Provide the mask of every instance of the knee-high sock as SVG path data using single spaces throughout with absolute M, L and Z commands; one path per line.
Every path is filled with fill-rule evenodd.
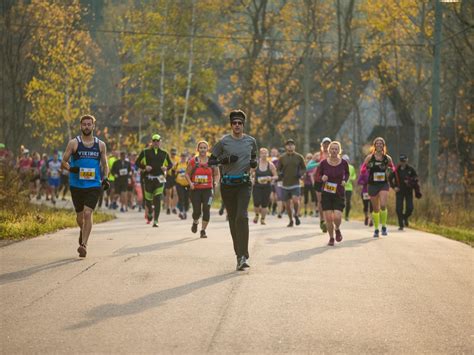
M 382 226 L 385 227 L 387 222 L 388 212 L 388 211 L 386 208 L 385 210 L 381 210 L 380 212 L 381 222 Z
M 379 229 L 380 217 L 380 212 L 372 212 L 372 217 L 374 224 L 375 229 Z

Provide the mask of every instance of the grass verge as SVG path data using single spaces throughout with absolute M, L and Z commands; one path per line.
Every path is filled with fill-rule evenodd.
M 74 211 L 69 209 L 52 208 L 47 206 L 31 204 L 32 203 L 9 210 L 5 209 L 0 209 L 0 240 L 20 240 L 35 237 L 47 233 L 51 233 L 64 228 L 76 227 L 76 215 Z M 101 212 L 94 212 L 94 224 L 108 221 L 114 219 L 114 215 Z

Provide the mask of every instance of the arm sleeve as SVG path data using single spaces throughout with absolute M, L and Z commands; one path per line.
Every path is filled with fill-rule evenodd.
M 255 139 L 254 138 L 252 142 L 251 159 L 256 159 L 257 155 L 257 153 L 258 149 L 257 144 Z
M 146 164 L 145 164 L 144 160 L 145 156 L 145 150 L 142 150 L 138 158 L 137 159 L 136 163 L 138 167 L 144 169 Z

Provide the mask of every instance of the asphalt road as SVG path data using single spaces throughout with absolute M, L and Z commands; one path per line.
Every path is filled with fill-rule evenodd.
M 469 246 L 434 235 L 408 229 L 402 233 L 390 227 L 389 236 L 374 241 L 369 229 L 358 222 L 342 223 L 344 241 L 334 247 L 327 247 L 327 236 L 320 232 L 317 218 L 304 218 L 301 226 L 286 229 L 287 221 L 268 216 L 267 226 L 251 225 L 250 270 L 243 272 L 236 272 L 231 239 L 225 219 L 213 212 L 207 240 L 190 233 L 191 220 L 181 221 L 174 215 L 161 217 L 158 230 L 145 224 L 142 213 L 130 212 L 111 222 L 94 226 L 89 243 L 87 259 L 79 259 L 76 254 L 78 229 L 66 230 L 0 248 L 1 353 L 260 353 L 465 353 L 474 353 L 473 249 Z

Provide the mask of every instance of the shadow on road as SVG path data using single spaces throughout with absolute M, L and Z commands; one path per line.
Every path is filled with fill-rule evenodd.
M 107 304 L 96 307 L 88 311 L 86 315 L 89 319 L 66 328 L 66 330 L 74 330 L 91 326 L 107 319 L 125 316 L 140 313 L 152 308 L 157 307 L 170 300 L 184 296 L 202 288 L 208 287 L 241 275 L 237 272 L 232 272 L 207 278 L 169 289 L 158 291 L 123 304 Z
M 308 233 L 304 234 L 296 235 L 291 235 L 280 238 L 270 238 L 265 241 L 269 244 L 274 244 L 286 242 L 292 242 L 298 240 L 307 239 L 316 237 L 318 236 L 314 233 Z
M 363 239 L 359 239 L 344 241 L 336 246 L 337 247 L 322 246 L 304 250 L 295 251 L 285 255 L 277 255 L 272 257 L 271 260 L 270 265 L 274 265 L 283 263 L 288 262 L 299 262 L 309 258 L 315 255 L 321 254 L 328 251 L 335 251 L 340 248 L 345 248 L 356 247 L 361 246 L 370 242 L 373 241 L 373 238 L 365 238 Z
M 115 255 L 122 255 L 131 254 L 144 253 L 156 251 L 166 249 L 182 244 L 188 243 L 194 241 L 201 239 L 199 238 L 182 238 L 182 239 L 164 242 L 147 245 L 137 247 L 133 247 L 120 249 L 114 252 Z
M 65 259 L 52 262 L 47 264 L 36 266 L 26 269 L 8 273 L 0 275 L 0 285 L 24 279 L 36 273 L 47 270 L 60 267 L 72 263 L 81 261 L 80 259 L 74 258 L 68 258 L 70 259 Z

